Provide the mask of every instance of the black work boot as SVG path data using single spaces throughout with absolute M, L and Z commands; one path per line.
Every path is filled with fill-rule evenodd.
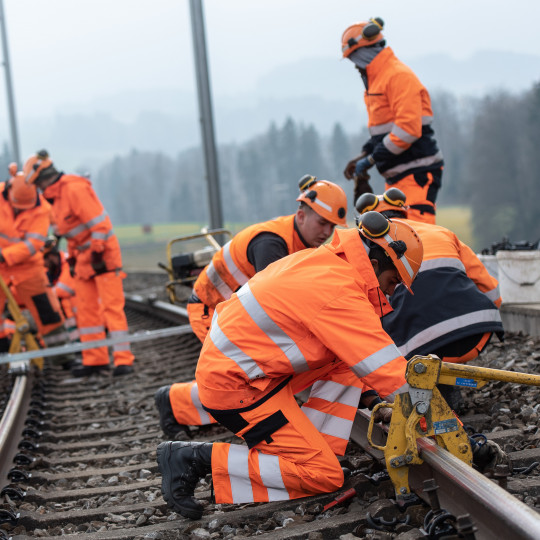
M 446 401 L 451 409 L 457 414 L 460 414 L 465 411 L 465 404 L 460 388 L 456 386 L 451 385 L 439 384 L 437 387 L 442 396 Z
M 157 457 L 158 469 L 162 476 L 162 484 L 161 491 L 168 506 L 185 517 L 195 520 L 201 519 L 203 512 L 203 506 L 194 498 L 194 491 L 198 481 L 211 471 L 211 465 L 212 443 L 192 442 L 176 442 L 168 441 L 160 444 L 157 449 Z
M 166 437 L 172 440 L 177 440 L 179 435 L 184 434 L 191 440 L 192 436 L 188 426 L 178 423 L 174 416 L 170 402 L 169 392 L 171 387 L 169 386 L 163 386 L 157 390 L 154 396 L 155 403 L 159 413 L 160 419 L 160 426 Z

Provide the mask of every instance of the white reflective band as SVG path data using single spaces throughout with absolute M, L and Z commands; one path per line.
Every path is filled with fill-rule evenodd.
M 389 133 L 392 129 L 394 125 L 393 121 L 388 123 L 376 125 L 372 126 L 368 128 L 370 135 L 379 135 Z
M 106 331 L 105 330 L 104 326 L 96 326 L 94 327 L 81 327 L 79 328 L 81 336 L 82 335 L 86 335 L 99 333 L 103 333 Z
M 465 265 L 459 259 L 451 258 L 450 257 L 446 258 L 439 258 L 428 260 L 423 260 L 419 272 L 427 271 L 435 269 L 444 268 L 453 268 L 466 273 Z
M 278 456 L 265 454 L 258 452 L 258 457 L 260 474 L 262 481 L 268 492 L 269 501 L 287 500 L 290 498 L 287 490 L 285 487 L 281 473 Z M 247 474 L 248 467 L 246 465 L 245 470 Z
M 254 296 L 249 287 L 249 284 L 245 284 L 237 293 L 238 298 L 246 311 L 258 327 L 270 338 L 289 360 L 295 373 L 300 373 L 309 370 L 307 362 L 294 340 L 287 335 L 271 318 L 265 311 Z
M 492 309 L 482 310 L 462 315 L 440 322 L 420 332 L 414 336 L 408 341 L 398 347 L 404 356 L 421 346 L 426 344 L 440 337 L 448 334 L 452 332 L 475 324 L 489 322 L 496 322 L 500 323 L 501 319 L 499 311 L 495 307 Z
M 402 356 L 402 354 L 395 344 L 392 343 L 383 348 L 362 360 L 352 367 L 352 370 L 361 378 L 369 375 L 386 364 Z
M 230 252 L 230 247 L 232 240 L 223 245 L 223 258 L 229 272 L 236 281 L 240 286 L 246 283 L 249 279 L 237 266 L 234 261 Z
M 237 364 L 237 365 L 246 375 L 249 380 L 265 377 L 265 374 L 254 360 L 248 356 L 228 339 L 219 326 L 217 311 L 214 314 L 209 333 L 210 338 L 218 350 L 225 356 Z
M 386 178 L 390 178 L 398 174 L 400 174 L 408 170 L 417 168 L 430 166 L 443 160 L 442 152 L 440 151 L 433 155 L 421 158 L 404 163 L 398 165 L 382 173 L 382 176 Z
M 197 382 L 191 387 L 190 396 L 193 404 L 199 414 L 201 421 L 201 425 L 207 425 L 211 423 L 210 416 L 203 408 L 199 398 Z
M 230 445 L 228 455 L 228 472 L 231 488 L 231 492 L 234 504 L 254 502 L 253 491 L 249 475 L 249 450 L 246 446 L 234 445 Z
M 309 398 L 314 397 L 335 403 L 338 403 L 358 408 L 358 406 L 361 394 L 361 389 L 353 386 L 346 386 L 333 381 L 317 380 L 312 386 Z
M 37 233 L 29 232 L 28 231 L 25 235 L 25 238 L 32 238 L 41 241 L 45 242 L 47 239 L 48 238 L 44 236 Z
M 403 141 L 410 144 L 414 143 L 415 141 L 419 139 L 420 138 L 416 136 L 409 133 L 403 129 L 396 125 L 395 124 L 392 128 L 391 133 L 396 136 Z
M 31 255 L 33 255 L 37 252 L 35 248 L 32 243 L 28 240 L 24 240 L 23 243 L 27 246 L 29 251 Z
M 63 282 L 58 282 L 55 288 L 57 288 L 62 290 L 73 296 L 74 294 L 75 296 L 75 291 Z
M 394 143 L 392 142 L 390 138 L 390 134 L 389 134 L 384 137 L 384 138 L 382 142 L 385 147 L 386 147 L 388 151 L 395 155 L 398 155 L 406 151 L 409 148 L 403 148 L 398 146 Z
M 309 407 L 303 406 L 302 410 L 320 433 L 332 436 L 344 440 L 348 441 L 354 420 L 347 420 Z M 360 399 L 360 390 L 358 396 Z
M 229 299 L 233 293 L 229 286 L 223 281 L 221 277 L 218 273 L 214 266 L 213 262 L 212 260 L 206 269 L 206 273 L 210 281 L 218 291 L 222 295 L 225 300 Z
M 314 203 L 320 206 L 324 209 L 329 212 L 332 212 L 332 207 L 324 202 L 318 198 L 315 198 Z
M 484 293 L 486 297 L 492 301 L 493 302 L 497 301 L 500 297 L 500 291 L 499 286 L 498 286 L 493 289 Z

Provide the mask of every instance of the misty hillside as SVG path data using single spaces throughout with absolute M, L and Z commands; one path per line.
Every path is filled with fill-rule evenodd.
M 136 149 L 142 151 L 158 151 L 174 157 L 184 149 L 198 146 L 200 142 L 197 99 L 196 94 L 174 89 L 162 89 L 151 91 L 128 92 L 109 96 L 101 96 L 89 103 L 72 103 L 52 118 L 25 118 L 22 110 L 19 115 L 22 148 L 36 149 L 46 147 L 53 153 L 55 161 L 66 170 L 83 170 L 91 173 L 112 157 Z M 239 143 L 265 131 L 272 122 L 283 123 L 289 116 L 299 123 L 312 124 L 322 134 L 328 134 L 336 123 L 340 123 L 347 132 L 358 133 L 365 124 L 362 82 L 350 62 L 331 57 L 308 59 L 275 69 L 259 80 L 255 89 L 232 95 L 223 95 L 215 87 L 213 99 L 216 133 L 219 143 Z M 527 89 L 540 78 L 540 56 L 513 53 L 483 52 L 465 60 L 455 60 L 445 55 L 432 55 L 404 61 L 412 67 L 432 93 L 441 89 L 456 95 L 481 96 L 493 90 L 504 90 L 515 93 Z

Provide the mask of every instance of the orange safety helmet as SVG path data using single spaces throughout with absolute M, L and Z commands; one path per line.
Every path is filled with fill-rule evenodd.
M 384 39 L 383 34 L 381 33 L 384 26 L 384 22 L 379 16 L 365 21 L 356 23 L 348 27 L 344 32 L 342 36 L 342 51 L 343 57 L 347 58 L 354 51 L 361 47 L 372 45 Z
M 372 193 L 365 193 L 360 196 L 355 203 L 355 207 L 360 216 L 366 212 L 375 210 L 381 213 L 387 211 L 393 211 L 401 213 L 405 219 L 408 215 L 408 207 L 406 204 L 406 195 L 398 188 L 392 187 L 386 191 L 381 195 L 376 195 Z
M 347 210 L 347 197 L 343 189 L 336 184 L 326 180 L 322 180 L 318 181 L 316 177 L 309 175 L 304 175 L 299 182 L 299 186 L 301 193 L 296 200 L 305 203 L 323 218 L 336 225 L 347 226 L 346 218 Z
M 362 217 L 358 226 L 360 234 L 365 238 L 382 247 L 392 261 L 397 270 L 401 281 L 412 294 L 411 286 L 420 268 L 423 258 L 423 247 L 421 239 L 413 228 L 403 220 L 395 219 L 388 219 L 378 212 L 374 211 L 367 211 Z
M 27 183 L 23 173 L 19 172 L 8 181 L 8 195 L 9 201 L 12 207 L 20 210 L 24 210 L 32 208 L 37 204 L 37 189 L 35 185 Z
M 48 152 L 45 150 L 41 150 L 34 155 L 28 158 L 23 167 L 23 172 L 25 176 L 28 183 L 33 184 L 37 181 L 41 173 L 46 169 L 53 166 L 53 163 L 49 156 Z

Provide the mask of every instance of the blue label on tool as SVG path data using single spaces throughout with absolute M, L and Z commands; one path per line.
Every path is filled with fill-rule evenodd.
M 459 386 L 462 386 L 476 388 L 478 385 L 477 381 L 473 380 L 475 379 L 456 378 L 456 380 L 455 384 Z
M 458 423 L 456 418 L 450 419 L 441 421 L 437 421 L 433 423 L 434 431 L 435 435 L 446 433 L 453 432 L 458 430 Z

